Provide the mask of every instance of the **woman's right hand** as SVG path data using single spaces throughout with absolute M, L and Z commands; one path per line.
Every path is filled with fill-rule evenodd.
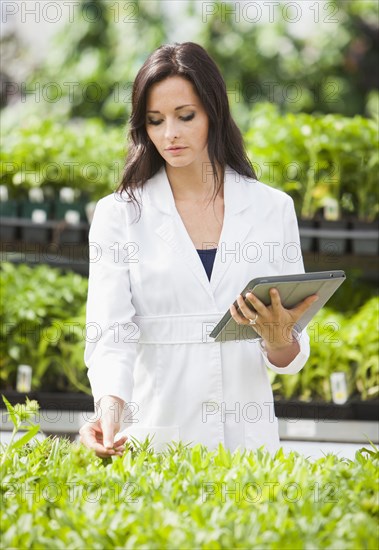
M 104 458 L 112 456 L 122 456 L 125 449 L 124 445 L 127 439 L 126 435 L 115 440 L 115 435 L 119 432 L 121 415 L 124 405 L 124 401 L 114 396 L 103 396 L 98 405 L 99 409 L 92 419 L 82 426 L 79 431 L 80 436 L 79 441 L 88 448 L 93 449 L 98 457 Z

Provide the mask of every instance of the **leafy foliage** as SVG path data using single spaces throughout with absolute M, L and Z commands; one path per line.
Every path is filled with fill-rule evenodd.
M 167 32 L 161 4 L 155 0 L 147 2 L 138 0 L 129 3 L 117 2 L 112 3 L 106 0 L 83 0 L 75 13 L 75 23 L 68 22 L 54 39 L 54 46 L 50 49 L 44 62 L 30 74 L 27 83 L 27 88 L 32 89 L 37 85 L 48 90 L 51 83 L 58 89 L 52 101 L 45 101 L 38 105 L 32 105 L 32 112 L 38 112 L 41 117 L 45 116 L 53 110 L 63 118 L 86 118 L 99 117 L 109 123 L 123 124 L 130 113 L 132 83 L 138 70 L 150 53 L 161 44 L 167 42 Z
M 246 112 L 254 102 L 268 100 L 279 105 L 284 111 L 329 113 L 336 112 L 349 116 L 377 112 L 378 84 L 377 55 L 378 3 L 374 0 L 355 1 L 336 0 L 332 2 L 290 5 L 283 3 L 265 5 L 242 3 L 214 2 L 207 4 L 192 0 L 183 4 L 177 23 L 157 0 L 125 2 L 100 0 L 82 0 L 75 5 L 74 18 L 65 25 L 52 42 L 43 62 L 37 65 L 17 43 L 13 48 L 21 49 L 23 62 L 29 67 L 29 74 L 23 75 L 27 90 L 32 91 L 26 103 L 16 104 L 25 113 L 37 112 L 42 119 L 52 112 L 63 118 L 98 116 L 110 123 L 123 124 L 130 112 L 130 97 L 131 85 L 139 69 L 149 54 L 161 44 L 172 42 L 177 37 L 193 40 L 204 46 L 219 66 L 234 102 L 237 120 L 243 125 L 247 119 Z M 8 54 L 7 72 L 17 81 L 20 69 L 13 56 Z M 34 96 L 35 87 L 42 90 L 43 101 L 37 101 Z
M 1 384 L 11 388 L 15 386 L 17 364 L 30 364 L 33 369 L 32 387 L 37 390 L 42 386 L 46 392 L 50 389 L 70 391 L 79 389 L 84 392 L 90 393 L 85 367 L 83 361 L 85 334 L 85 304 L 87 289 L 87 279 L 71 272 L 64 274 L 59 270 L 43 265 L 32 267 L 22 264 L 18 266 L 4 261 L 0 273 L 2 288 L 2 300 L 0 317 L 2 326 L 1 355 Z
M 257 169 L 258 179 L 272 186 L 281 188 L 293 197 L 298 215 L 303 218 L 313 218 L 318 210 L 323 207 L 328 199 L 332 198 L 340 205 L 342 212 L 352 214 L 361 219 L 373 220 L 378 214 L 378 201 L 377 174 L 379 167 L 379 153 L 376 145 L 378 133 L 377 124 L 372 120 L 357 116 L 349 118 L 334 114 L 319 116 L 302 113 L 281 115 L 277 106 L 268 103 L 257 105 L 250 113 L 250 128 L 244 136 L 250 158 Z
M 1 487 L 3 507 L 2 517 L 3 545 L 8 548 L 92 548 L 96 549 L 129 548 L 169 549 L 186 548 L 270 548 L 285 549 L 322 548 L 375 548 L 377 540 L 378 495 L 377 472 L 379 457 L 378 448 L 360 449 L 352 461 L 330 454 L 313 462 L 293 450 L 286 455 L 282 448 L 273 456 L 261 448 L 255 451 L 238 450 L 232 453 L 221 445 L 213 452 L 199 444 L 189 447 L 180 442 L 172 444 L 162 453 L 150 452 L 144 444 L 127 449 L 122 457 L 105 460 L 98 458 L 88 448 L 50 437 L 42 441 L 32 441 L 20 448 L 12 448 L 5 462 Z
M 337 1 L 313 4 L 300 3 L 295 6 L 283 2 L 272 6 L 271 17 L 268 16 L 268 5 L 248 4 L 238 4 L 231 6 L 224 2 L 212 2 L 211 8 L 204 10 L 206 17 L 199 31 L 198 40 L 220 67 L 241 122 L 247 120 L 246 112 L 253 103 L 269 100 L 279 106 L 283 112 L 338 113 L 349 116 L 357 114 L 368 115 L 367 109 L 370 93 L 377 94 L 379 79 L 376 60 L 378 49 L 378 3 L 374 1 Z
M 27 124 L 16 127 L 3 135 L 0 159 L 1 183 L 8 187 L 10 196 L 18 198 L 25 196 L 25 191 L 34 187 L 41 187 L 49 192 L 58 190 L 62 187 L 68 186 L 80 190 L 92 199 L 96 200 L 113 191 L 119 183 L 125 152 L 125 140 L 122 130 L 108 127 L 99 119 L 93 119 L 82 123 L 77 121 L 69 124 L 50 119 L 41 120 L 37 117 L 31 117 Z
M 364 304 L 355 314 L 347 316 L 327 308 L 322 309 L 308 325 L 307 330 L 310 336 L 311 352 L 306 365 L 299 373 L 289 376 L 277 374 L 270 374 L 274 392 L 278 396 L 289 398 L 295 397 L 306 401 L 312 399 L 331 400 L 330 375 L 336 371 L 341 371 L 346 374 L 349 396 L 352 397 L 358 394 L 363 400 L 377 398 L 379 394 L 379 341 L 378 337 L 379 307 L 379 297 L 373 297 Z
M 32 415 L 39 411 L 39 405 L 37 401 L 26 398 L 26 404 L 17 404 L 13 407 L 3 395 L 2 397 L 14 427 L 12 432 L 10 441 L 6 448 L 1 460 L 1 469 L 0 474 L 2 477 L 3 473 L 2 468 L 8 458 L 8 455 L 12 450 L 20 448 L 27 444 L 38 432 L 40 427 L 38 424 L 34 424 L 31 420 Z M 14 441 L 16 435 L 21 428 L 26 429 L 26 433 L 16 441 Z
M 323 117 L 301 113 L 281 115 L 277 106 L 267 103 L 260 103 L 248 112 L 249 128 L 244 135 L 247 151 L 261 181 L 286 191 L 293 197 L 298 215 L 305 218 L 313 217 L 329 198 L 335 199 L 341 206 L 342 212 L 372 221 L 378 214 L 378 195 L 376 176 L 379 166 L 379 153 L 377 147 L 377 127 L 374 121 L 357 116 L 349 118 L 331 114 Z M 107 127 L 98 119 L 67 124 L 49 119 L 42 121 L 35 117 L 28 120 L 27 125 L 10 129 L 4 136 L 0 156 L 1 182 L 9 187 L 11 197 L 22 197 L 26 189 L 39 186 L 56 190 L 68 185 L 75 188 L 95 200 L 115 190 L 120 182 L 125 153 L 125 137 L 123 129 Z

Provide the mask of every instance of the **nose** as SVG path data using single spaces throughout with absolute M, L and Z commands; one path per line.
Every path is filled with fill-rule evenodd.
M 171 141 L 179 136 L 179 129 L 178 124 L 176 120 L 167 119 L 166 121 L 165 134 L 165 138 L 169 141 Z

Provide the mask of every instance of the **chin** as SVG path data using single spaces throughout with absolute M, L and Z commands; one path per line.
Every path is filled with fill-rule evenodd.
M 192 160 L 188 161 L 188 159 L 184 160 L 184 159 L 175 158 L 171 158 L 169 159 L 165 159 L 165 162 L 171 166 L 176 168 L 185 167 L 189 166 L 192 162 Z

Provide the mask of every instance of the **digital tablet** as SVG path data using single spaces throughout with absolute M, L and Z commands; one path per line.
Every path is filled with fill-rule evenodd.
M 249 282 L 240 294 L 245 298 L 247 293 L 251 292 L 267 306 L 272 302 L 268 291 L 272 288 L 276 288 L 279 292 L 282 304 L 287 309 L 293 307 L 310 295 L 317 294 L 319 298 L 303 315 L 296 323 L 295 328 L 298 332 L 302 331 L 313 317 L 326 303 L 346 278 L 344 271 L 337 270 L 333 271 L 327 271 L 306 273 L 282 276 L 264 277 L 255 278 Z M 209 335 L 215 341 L 221 342 L 235 340 L 260 338 L 259 334 L 255 331 L 252 325 L 238 325 L 228 310 Z M 251 303 L 245 300 L 250 310 L 255 311 Z M 240 314 L 237 301 L 233 303 Z

